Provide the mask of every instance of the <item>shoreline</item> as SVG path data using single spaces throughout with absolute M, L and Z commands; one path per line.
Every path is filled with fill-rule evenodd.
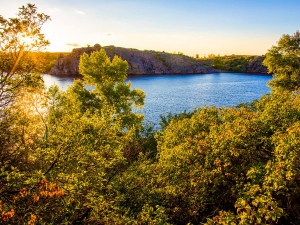
M 218 72 L 208 73 L 168 73 L 150 74 L 127 74 L 129 78 L 130 77 L 148 76 L 161 76 L 178 75 L 198 75 L 213 74 L 222 73 L 239 74 L 247 74 L 252 75 L 250 74 L 257 75 L 264 75 L 271 76 L 273 75 L 268 73 L 250 72 L 236 72 L 220 71 L 216 71 Z M 55 74 L 45 73 L 43 74 L 59 77 L 83 77 L 83 75 L 79 74 Z

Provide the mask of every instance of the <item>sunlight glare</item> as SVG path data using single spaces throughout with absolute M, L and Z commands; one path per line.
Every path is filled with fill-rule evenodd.
M 23 45 L 27 45 L 27 46 L 32 44 L 34 41 L 32 37 L 33 36 L 23 35 L 21 37 L 21 42 Z

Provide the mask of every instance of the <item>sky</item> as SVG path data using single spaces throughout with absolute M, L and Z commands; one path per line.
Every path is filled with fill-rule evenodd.
M 52 19 L 43 26 L 42 31 L 51 44 L 46 50 L 52 52 L 70 52 L 74 48 L 92 46 L 97 43 L 103 46 L 113 45 L 119 47 L 170 52 L 180 52 L 192 56 L 196 55 L 203 56 L 211 54 L 229 55 L 233 54 L 244 55 L 263 55 L 275 44 L 283 34 L 292 34 L 299 29 L 300 13 L 300 0 L 187 0 L 30 0 L 0 0 L 0 14 L 5 18 L 15 17 L 19 7 L 28 3 L 35 4 L 39 13 L 45 13 Z

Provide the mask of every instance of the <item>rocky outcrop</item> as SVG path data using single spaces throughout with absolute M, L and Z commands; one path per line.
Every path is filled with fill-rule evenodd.
M 245 72 L 253 73 L 268 74 L 268 68 L 262 64 L 265 58 L 265 56 L 257 56 L 255 57 L 254 57 L 242 66 L 242 71 Z
M 172 54 L 163 52 L 149 51 L 148 50 L 142 51 L 135 49 L 130 49 L 118 47 L 111 46 L 107 46 L 102 48 L 104 48 L 108 56 L 112 59 L 116 55 L 120 57 L 128 62 L 129 68 L 127 72 L 130 75 L 148 75 L 171 74 L 199 74 L 210 73 L 217 72 L 212 68 L 204 65 L 202 61 L 180 54 Z M 94 47 L 90 47 L 73 49 L 72 53 L 65 55 L 59 55 L 54 67 L 51 69 L 50 74 L 55 75 L 79 75 L 79 62 L 80 56 L 84 53 L 90 54 L 94 51 L 99 51 L 102 47 L 99 45 L 95 45 Z

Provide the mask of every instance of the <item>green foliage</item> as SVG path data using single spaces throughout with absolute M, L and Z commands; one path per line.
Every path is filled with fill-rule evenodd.
M 61 52 L 40 52 L 36 54 L 32 53 L 30 53 L 34 55 L 32 56 L 35 57 L 39 63 L 39 65 L 37 65 L 37 68 L 41 71 L 39 72 L 44 74 L 49 73 L 53 66 L 54 68 L 55 64 L 55 63 L 59 55 L 62 54 Z M 65 55 L 67 55 L 70 53 L 62 53 Z
M 263 56 L 253 56 L 239 55 L 221 56 L 219 55 L 217 56 L 213 54 L 209 54 L 208 57 L 199 58 L 202 62 L 208 66 L 212 66 L 213 68 L 218 69 L 225 72 L 250 72 L 263 73 L 267 73 L 267 68 L 262 65 L 262 61 L 266 58 Z
M 213 59 L 213 65 L 212 63 L 213 68 L 219 69 L 223 69 L 224 67 L 224 63 L 221 57 L 220 56 L 219 54 L 217 57 L 216 55 Z
M 53 86 L 47 91 L 41 87 L 42 83 L 37 82 L 39 75 L 32 74 L 24 79 L 21 91 L 1 110 L 0 131 L 0 222 L 6 224 L 185 224 L 299 224 L 300 198 L 300 96 L 295 85 L 291 91 L 273 92 L 249 104 L 241 104 L 236 107 L 227 108 L 203 107 L 176 115 L 169 114 L 161 117 L 161 130 L 156 132 L 151 125 L 141 126 L 142 116 L 132 112 L 132 106 L 143 107 L 145 95 L 141 90 L 132 89 L 126 82 L 128 63 L 115 56 L 111 62 L 103 49 L 90 55 L 84 54 L 80 61 L 80 69 L 85 81 L 77 80 L 65 91 L 59 90 L 58 86 Z M 288 37 L 283 43 L 288 39 L 289 53 L 293 52 L 297 47 Z M 21 9 L 26 13 L 35 8 L 31 5 Z M 91 92 L 85 88 L 85 83 L 96 87 Z M 222 61 L 216 56 L 216 65 L 228 65 Z
M 104 49 L 99 50 L 101 51 L 92 52 L 91 55 L 83 54 L 81 57 L 79 66 L 80 72 L 84 77 L 84 81 L 91 86 L 95 86 L 95 88 L 92 92 L 98 100 L 102 102 L 102 104 L 107 105 L 114 106 L 116 113 L 122 117 L 124 126 L 131 126 L 138 125 L 143 120 L 143 116 L 132 112 L 132 106 L 139 109 L 143 107 L 145 96 L 144 92 L 138 89 L 131 90 L 131 82 L 125 83 L 127 76 L 126 70 L 128 69 L 128 64 L 116 55 L 111 62 Z
M 37 75 L 32 76 L 32 74 L 37 72 L 36 67 L 37 61 L 31 54 L 27 54 L 31 51 L 35 51 L 37 52 L 43 49 L 50 44 L 48 40 L 47 41 L 41 32 L 41 28 L 44 23 L 48 21 L 50 17 L 44 14 L 37 13 L 37 8 L 33 4 L 28 4 L 26 7 L 22 6 L 19 10 L 18 17 L 6 19 L 0 16 L 0 81 L 1 85 L 0 90 L 0 108 L 6 107 L 18 93 L 23 86 L 26 86 L 26 80 L 36 77 L 37 79 L 37 83 L 40 83 L 41 78 L 38 78 Z
M 92 113 L 88 110 L 82 111 L 80 97 L 70 89 L 65 92 L 61 92 L 53 86 L 48 95 L 48 100 L 40 97 L 39 101 L 46 101 L 45 106 L 49 113 L 45 114 L 43 108 L 33 107 L 31 114 L 28 114 L 28 105 L 16 104 L 14 108 L 9 108 L 16 119 L 7 131 L 14 135 L 12 146 L 4 140 L 2 157 L 7 156 L 3 160 L 10 163 L 5 165 L 1 165 L 2 175 L 8 182 L 1 191 L 10 201 L 2 199 L 4 210 L 13 207 L 16 215 L 11 221 L 17 223 L 25 219 L 27 214 L 34 213 L 39 220 L 57 223 L 72 221 L 78 221 L 86 219 L 81 217 L 84 213 L 89 212 L 89 216 L 95 220 L 102 214 L 97 212 L 101 209 L 104 214 L 110 206 L 110 196 L 105 194 L 110 192 L 110 182 L 117 172 L 123 168 L 126 162 L 122 152 L 134 135 L 131 131 L 125 132 L 121 130 L 120 119 L 115 116 L 115 110 L 105 106 L 100 112 Z M 55 189 L 48 190 L 44 183 L 55 185 Z M 27 100 L 27 104 L 33 104 L 31 94 Z M 21 190 L 26 191 L 26 197 L 20 196 Z M 18 198 L 15 204 L 10 203 L 14 198 Z M 13 165 L 15 169 L 11 171 L 9 165 Z M 27 207 L 33 200 L 35 205 Z M 47 216 L 48 211 L 52 211 L 51 215 Z M 9 134 L 2 133 L 5 137 Z M 22 101 L 26 100 L 22 96 Z M 23 114 L 26 109 L 27 114 Z M 41 190 L 36 188 L 41 186 Z
M 195 114 L 197 113 L 197 109 L 194 110 L 190 112 L 186 112 L 186 110 L 183 111 L 185 112 L 178 114 L 172 115 L 172 113 L 168 113 L 167 115 L 160 115 L 161 121 L 159 124 L 161 129 L 161 130 L 165 130 L 168 126 L 172 120 L 179 121 L 177 120 L 182 120 L 186 118 L 190 118 Z
M 154 167 L 156 182 L 152 191 L 159 199 L 160 204 L 164 206 L 169 218 L 174 224 L 191 223 L 196 224 L 207 219 L 208 224 L 226 223 L 256 224 L 277 222 L 284 223 L 286 215 L 290 222 L 299 220 L 297 213 L 299 205 L 297 196 L 299 187 L 297 180 L 299 172 L 297 157 L 298 139 L 297 135 L 300 117 L 299 104 L 299 95 L 286 92 L 279 94 L 274 94 L 264 97 L 256 103 L 255 109 L 241 107 L 240 109 L 232 108 L 217 109 L 213 107 L 200 109 L 196 114 L 189 118 L 181 120 L 174 119 L 161 134 L 157 135 L 158 143 L 158 161 Z M 288 143 L 291 147 L 283 146 Z M 293 206 L 288 205 L 290 200 Z
M 300 113 L 299 108 L 300 100 L 298 95 L 286 92 L 278 94 L 266 95 L 260 100 L 255 102 L 252 107 L 228 108 L 200 108 L 193 114 L 185 118 L 169 117 L 169 122 L 166 129 L 156 135 L 158 143 L 158 153 L 155 160 L 142 156 L 119 176 L 118 189 L 124 193 L 123 206 L 130 206 L 132 214 L 136 216 L 142 211 L 145 204 L 153 208 L 157 205 L 163 206 L 169 223 L 174 224 L 198 224 L 202 222 L 209 224 L 268 224 L 275 223 L 284 224 L 298 221 L 300 216 L 296 214 L 299 210 L 298 196 L 299 184 L 298 180 L 299 172 L 299 164 L 297 152 L 299 148 L 299 129 Z
M 155 211 L 152 206 L 146 205 L 145 205 L 142 210 L 142 212 L 140 212 L 137 218 L 138 224 L 164 225 L 170 224 L 166 221 L 168 221 L 168 217 L 166 216 L 164 208 L 159 206 L 156 206 L 157 209 Z
M 300 32 L 298 31 L 292 35 L 283 35 L 278 42 L 278 46 L 273 46 L 269 49 L 263 64 L 268 67 L 269 73 L 273 73 L 274 79 L 269 82 L 268 85 L 276 90 L 287 90 L 292 91 L 300 87 L 300 64 L 299 60 L 300 50 Z

